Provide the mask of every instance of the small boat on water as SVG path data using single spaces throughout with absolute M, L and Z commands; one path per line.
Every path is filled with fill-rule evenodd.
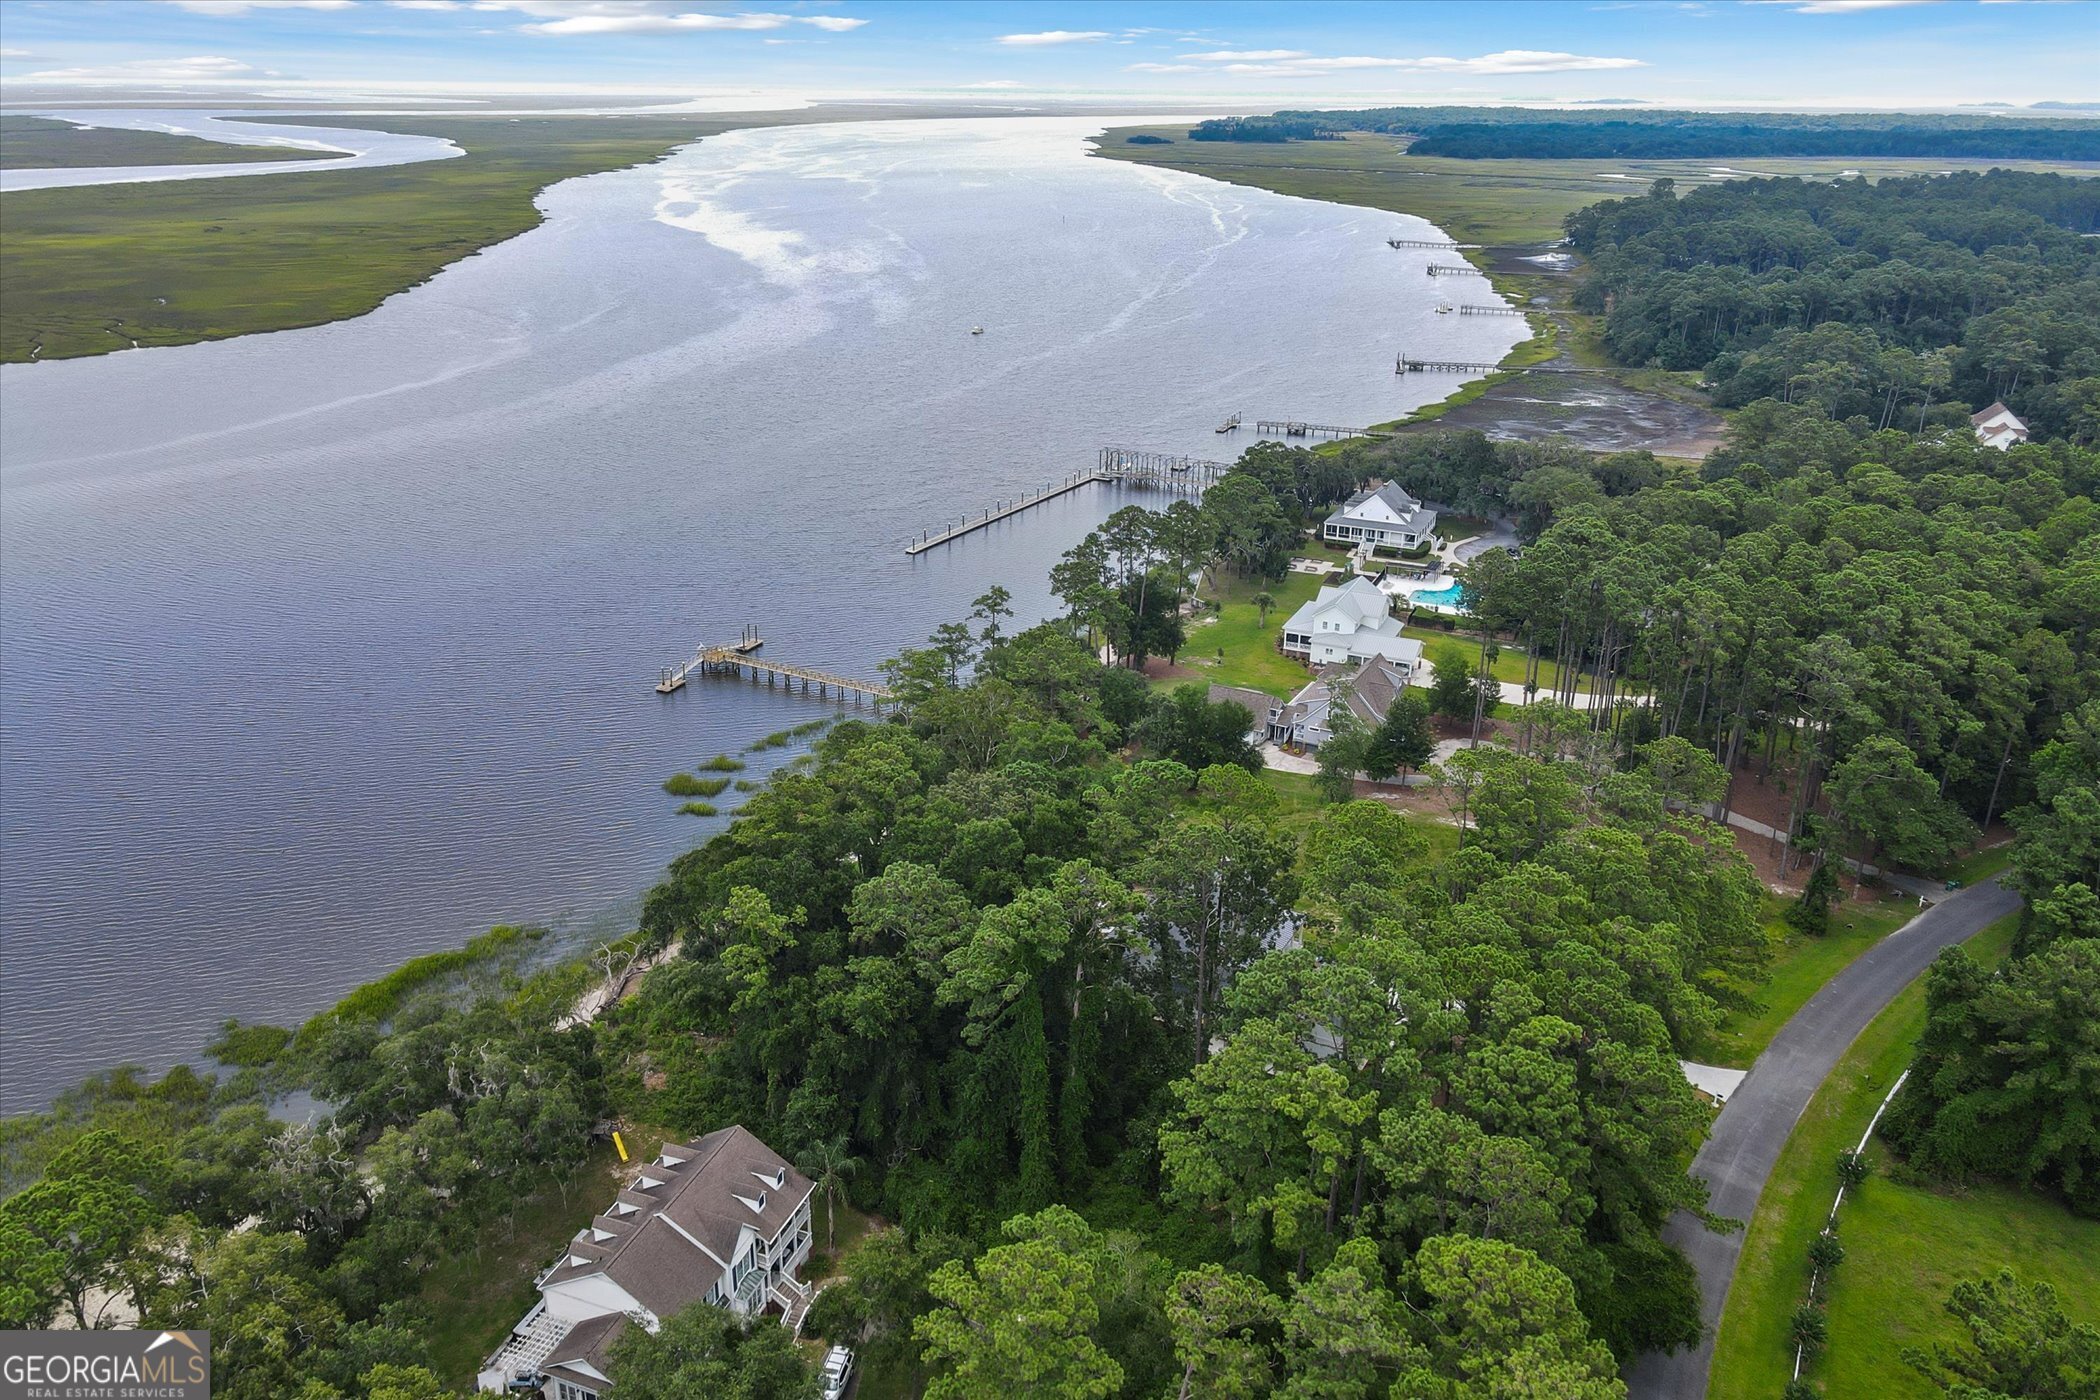
M 985 332 L 984 328 L 980 325 L 971 327 L 969 334 L 973 336 L 982 336 Z
M 1449 314 L 1455 309 L 1451 304 L 1443 303 L 1439 303 L 1435 308 L 1435 314 Z

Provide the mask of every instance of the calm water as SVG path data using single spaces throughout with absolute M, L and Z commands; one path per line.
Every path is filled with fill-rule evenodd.
M 1234 442 L 1210 431 L 1229 412 L 1348 423 L 1389 418 L 1452 384 L 1390 372 L 1396 348 L 1493 360 L 1516 334 L 1506 319 L 1437 316 L 1424 252 L 1393 252 L 1382 239 L 1427 225 L 1087 158 L 1082 137 L 1102 123 L 1062 118 L 784 128 L 714 137 L 657 166 L 568 182 L 542 196 L 550 221 L 349 323 L 234 341 L 0 370 L 0 1103 L 19 1110 L 107 1062 L 182 1060 L 228 1015 L 290 1022 L 397 962 L 503 921 L 614 928 L 667 860 L 726 822 L 680 817 L 657 784 L 672 771 L 826 712 L 817 702 L 713 680 L 666 699 L 651 690 L 659 667 L 756 622 L 772 656 L 860 675 L 1003 581 L 1026 620 L 1047 612 L 1046 567 L 1126 496 L 1098 486 L 915 561 L 900 546 L 918 528 L 1086 465 L 1105 442 L 1218 455 Z M 792 754 L 755 756 L 750 777 Z
M 302 150 L 340 153 L 341 158 L 181 165 L 0 170 L 0 192 L 62 187 L 329 171 L 403 164 L 462 156 L 466 153 L 453 142 L 439 138 L 378 131 L 269 124 L 266 120 L 227 120 L 226 116 L 183 111 L 111 110 L 28 111 L 23 114 L 54 118 L 85 126 L 187 135 L 236 145 L 285 147 Z

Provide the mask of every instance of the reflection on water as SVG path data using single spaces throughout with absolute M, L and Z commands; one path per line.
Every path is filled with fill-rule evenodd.
M 755 622 L 772 656 L 863 676 L 1000 581 L 1025 620 L 1052 607 L 1042 580 L 1055 557 L 1126 497 L 1096 486 L 916 560 L 901 545 L 920 528 L 1086 465 L 1104 442 L 1216 455 L 1245 442 L 1211 432 L 1228 412 L 1348 423 L 1392 418 L 1455 382 L 1390 372 L 1396 349 L 1494 360 L 1522 333 L 1514 318 L 1436 317 L 1425 259 L 1383 242 L 1427 225 L 1083 156 L 1090 120 L 1036 119 L 782 128 L 712 138 L 659 165 L 569 182 L 541 196 L 550 221 L 349 323 L 223 342 L 0 369 L 0 1094 L 18 1109 L 118 1057 L 164 1064 L 194 1052 L 221 1018 L 294 1020 L 395 963 L 499 922 L 616 923 L 667 860 L 726 822 L 677 816 L 663 777 L 823 712 L 803 697 L 712 679 L 666 699 L 651 689 L 660 667 Z M 752 778 L 793 753 L 752 755 Z

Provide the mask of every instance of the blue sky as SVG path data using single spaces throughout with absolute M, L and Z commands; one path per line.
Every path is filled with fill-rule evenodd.
M 1247 106 L 1457 101 L 1566 102 L 1629 97 L 1667 104 L 1915 105 L 2100 99 L 2100 5 L 2077 0 L 1507 0 L 1498 3 L 1152 2 L 978 3 L 968 0 L 756 0 L 747 6 L 698 0 L 0 0 L 0 76 L 12 82 L 175 86 L 326 95 L 461 91 L 776 92 L 814 96 L 1132 97 Z

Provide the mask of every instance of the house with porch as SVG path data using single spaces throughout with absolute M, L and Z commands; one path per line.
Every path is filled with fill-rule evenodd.
M 1283 625 L 1280 643 L 1282 652 L 1316 667 L 1343 664 L 1355 666 L 1375 657 L 1411 673 L 1420 663 L 1422 644 L 1401 635 L 1403 620 L 1392 615 L 1393 599 L 1368 578 L 1357 576 L 1345 584 L 1322 586 L 1315 597 L 1299 607 Z
M 1412 549 L 1432 541 L 1439 514 L 1394 483 L 1381 483 L 1356 493 L 1325 519 L 1321 535 L 1326 542 L 1350 546 L 1381 545 Z
M 670 1144 L 633 1174 L 611 1204 L 573 1237 L 563 1252 L 536 1280 L 540 1297 L 478 1374 L 479 1389 L 556 1400 L 599 1400 L 615 1388 L 605 1357 L 628 1326 L 655 1332 L 663 1319 L 699 1302 L 751 1317 L 777 1309 L 788 1326 L 798 1327 L 812 1294 L 798 1274 L 811 1252 L 811 1182 L 742 1126 L 731 1126 L 684 1144 Z

